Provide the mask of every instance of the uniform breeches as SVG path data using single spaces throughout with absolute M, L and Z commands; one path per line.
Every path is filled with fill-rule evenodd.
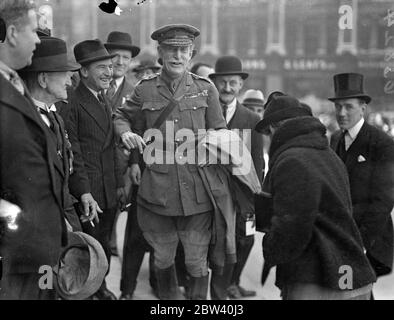
M 161 269 L 169 268 L 174 262 L 179 240 L 184 248 L 185 258 L 185 262 L 187 270 L 192 277 L 200 277 L 208 275 L 207 257 L 209 245 L 211 238 L 211 234 L 212 212 L 205 213 L 189 216 L 164 216 L 156 214 L 141 206 L 138 206 L 138 221 L 145 238 L 149 244 L 153 247 L 155 264 L 156 268 Z

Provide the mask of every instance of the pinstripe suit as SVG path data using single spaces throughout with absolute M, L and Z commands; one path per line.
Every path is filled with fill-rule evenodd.
M 93 229 L 89 224 L 84 224 L 84 231 L 97 239 L 102 245 L 106 253 L 108 261 L 110 261 L 110 247 L 109 242 L 117 208 L 117 195 L 116 190 L 123 186 L 123 181 L 116 155 L 116 150 L 113 126 L 111 118 L 111 114 L 109 105 L 101 104 L 89 89 L 81 82 L 71 97 L 68 108 L 64 108 L 66 112 L 63 116 L 65 120 L 66 126 L 72 146 L 72 150 L 74 154 L 74 172 L 70 177 L 70 191 L 77 198 L 86 193 L 91 193 L 93 197 L 98 203 L 104 214 L 99 214 L 100 223 Z

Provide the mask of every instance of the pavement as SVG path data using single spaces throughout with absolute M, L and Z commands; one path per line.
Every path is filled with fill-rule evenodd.
M 260 281 L 262 268 L 263 264 L 262 243 L 263 234 L 258 232 L 255 237 L 255 242 L 241 277 L 241 285 L 245 288 L 257 291 L 257 295 L 249 300 L 280 300 L 280 290 L 274 285 L 275 279 L 275 269 L 272 269 L 268 278 L 264 286 L 262 286 Z M 150 289 L 149 282 L 149 269 L 148 265 L 149 255 L 146 253 L 138 278 L 138 282 L 134 296 L 134 300 L 157 300 Z M 381 278 L 375 283 L 373 292 L 376 300 L 394 300 L 394 272 L 392 274 Z M 110 273 L 107 277 L 107 284 L 109 289 L 119 297 L 121 293 L 119 288 L 120 284 L 121 270 L 121 251 L 119 257 L 112 256 Z M 124 230 L 126 215 L 119 215 L 117 223 L 117 239 L 118 247 L 122 247 L 124 235 Z

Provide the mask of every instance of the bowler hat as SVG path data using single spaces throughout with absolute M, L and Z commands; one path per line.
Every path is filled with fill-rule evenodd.
M 128 50 L 131 52 L 132 56 L 133 57 L 137 56 L 140 52 L 140 48 L 132 45 L 132 39 L 130 35 L 130 34 L 122 32 L 116 31 L 114 31 L 109 34 L 107 39 L 107 43 L 105 43 L 105 46 L 107 50 L 112 49 L 123 49 Z
M 215 73 L 209 74 L 209 78 L 213 79 L 217 76 L 234 75 L 239 75 L 244 81 L 249 75 L 249 74 L 245 72 L 243 72 L 242 68 L 242 64 L 241 60 L 237 57 L 233 56 L 224 56 L 219 58 L 216 62 L 215 67 Z
M 82 300 L 87 298 L 96 293 L 102 284 L 108 269 L 108 262 L 104 250 L 101 245 L 97 240 L 83 232 L 70 232 L 68 235 L 68 244 L 61 254 L 58 262 L 54 269 L 54 283 L 56 291 L 63 299 L 70 300 Z
M 199 36 L 200 32 L 198 29 L 193 26 L 185 24 L 172 24 L 161 27 L 152 33 L 151 38 L 154 40 L 158 40 L 159 44 L 163 44 L 173 46 L 186 46 L 190 45 L 194 42 L 195 38 Z
M 158 72 L 161 68 L 158 64 L 157 66 L 153 60 L 144 60 L 140 62 L 140 64 L 133 69 L 131 70 L 134 72 L 139 72 L 150 69 L 154 72 Z
M 273 96 L 271 100 L 268 104 L 264 113 L 264 117 L 256 126 L 255 130 L 259 132 L 264 132 L 268 127 L 270 125 L 277 122 L 288 119 L 305 116 L 310 116 L 310 112 L 301 106 L 298 100 L 290 96 Z
M 75 71 L 81 68 L 80 65 L 69 61 L 67 53 L 67 49 L 66 42 L 60 39 L 52 37 L 45 36 L 40 38 L 41 42 L 37 45 L 32 58 L 32 64 L 21 70 L 21 72 L 58 72 Z
M 247 90 L 244 95 L 244 99 L 242 104 L 246 106 L 264 106 L 264 96 L 262 92 L 263 91 L 251 89 L 249 90 Z
M 335 97 L 329 98 L 327 99 L 334 102 L 336 100 L 341 99 L 360 98 L 364 100 L 367 104 L 371 102 L 371 97 L 364 92 L 363 83 L 363 75 L 356 73 L 343 73 L 334 75 L 334 83 Z
M 104 60 L 111 59 L 117 55 L 115 54 L 109 54 L 107 50 L 100 40 L 97 39 L 93 40 L 86 40 L 79 43 L 74 47 L 74 53 L 76 61 L 82 65 L 86 65 L 94 62 Z

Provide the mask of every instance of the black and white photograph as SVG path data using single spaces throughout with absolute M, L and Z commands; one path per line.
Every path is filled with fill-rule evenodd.
M 143 319 L 216 315 L 234 318 L 247 314 L 247 300 L 394 300 L 394 0 L 0 0 L 0 300 L 136 300 L 146 304 Z M 185 304 L 174 300 L 192 300 L 193 304 Z

